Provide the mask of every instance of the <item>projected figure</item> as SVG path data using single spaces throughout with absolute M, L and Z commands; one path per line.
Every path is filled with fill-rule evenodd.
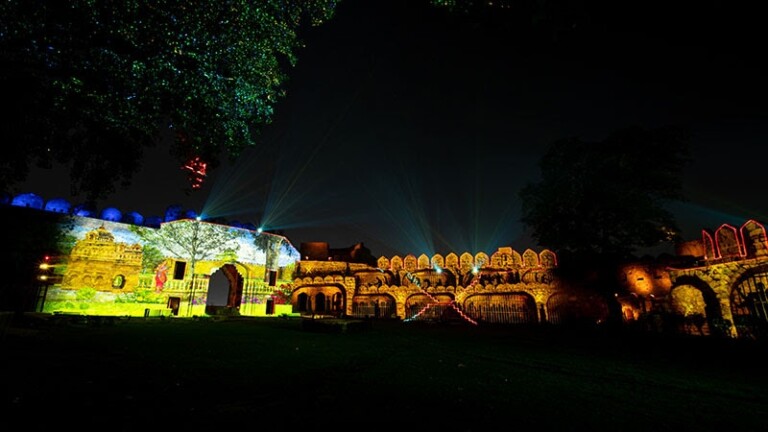
M 165 263 L 161 263 L 156 269 L 155 280 L 155 292 L 161 292 L 167 279 L 167 273 L 168 267 Z

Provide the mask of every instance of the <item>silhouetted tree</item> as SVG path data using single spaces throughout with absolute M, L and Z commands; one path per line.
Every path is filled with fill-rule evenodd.
M 620 311 L 613 295 L 620 290 L 617 267 L 633 258 L 637 249 L 676 241 L 679 237 L 676 219 L 665 206 L 673 200 L 683 200 L 681 174 L 688 161 L 688 135 L 678 127 L 650 129 L 630 127 L 614 133 L 601 142 L 588 142 L 575 137 L 555 142 L 540 160 L 541 180 L 528 184 L 518 192 L 522 202 L 522 220 L 540 245 L 558 252 L 559 258 L 559 276 L 573 284 L 594 289 L 605 296 L 614 319 L 618 319 Z
M 540 161 L 541 180 L 528 184 L 519 191 L 522 202 L 522 222 L 531 229 L 533 237 L 543 246 L 557 251 L 592 256 L 630 257 L 638 248 L 649 247 L 677 240 L 679 235 L 676 220 L 666 205 L 675 200 L 683 200 L 681 176 L 683 168 L 688 162 L 688 140 L 685 132 L 675 127 L 648 129 L 632 127 L 617 131 L 601 142 L 590 142 L 575 138 L 564 139 L 554 143 Z
M 212 170 L 222 154 L 233 157 L 254 144 L 260 128 L 271 121 L 274 106 L 283 95 L 288 69 L 296 63 L 296 51 L 303 45 L 298 33 L 304 27 L 319 24 L 333 16 L 336 0 L 261 0 L 207 1 L 192 3 L 174 0 L 103 2 L 76 0 L 63 2 L 39 0 L 11 0 L 0 3 L 0 85 L 8 113 L 1 128 L 4 157 L 0 159 L 0 188 L 8 192 L 27 177 L 31 166 L 46 167 L 55 161 L 69 166 L 75 194 L 85 192 L 90 202 L 107 197 L 118 183 L 126 187 L 141 164 L 143 149 L 167 138 L 181 164 L 198 155 Z

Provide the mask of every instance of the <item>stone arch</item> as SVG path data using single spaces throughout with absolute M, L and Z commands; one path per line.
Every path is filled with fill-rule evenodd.
M 698 277 L 685 275 L 677 278 L 674 282 L 670 290 L 671 306 L 671 316 L 665 317 L 669 320 L 672 320 L 671 324 L 678 327 L 677 331 L 684 331 L 679 327 L 685 325 L 686 311 L 693 311 L 700 306 L 696 304 L 700 298 L 692 297 L 691 292 L 687 287 L 693 288 L 701 294 L 700 301 L 703 302 L 703 312 L 707 327 L 705 330 L 709 331 L 713 328 L 715 323 L 723 318 L 723 312 L 716 294 L 713 288 Z M 690 302 L 690 304 L 685 304 L 685 302 Z
M 85 285 L 83 274 L 77 271 L 68 271 L 62 281 L 62 287 L 69 289 L 70 288 L 80 287 Z
M 321 314 L 325 312 L 328 308 L 327 307 L 326 302 L 330 300 L 326 296 L 324 292 L 320 291 L 321 292 L 316 293 L 314 297 L 315 302 L 314 303 L 314 311 Z
M 425 293 L 415 293 L 410 295 L 406 298 L 404 303 L 405 315 L 405 320 L 418 319 L 437 319 L 441 317 L 446 306 L 454 301 L 454 296 L 449 293 L 444 293 L 429 295 Z
M 216 315 L 218 309 L 227 309 L 234 310 L 239 308 L 242 302 L 243 294 L 244 279 L 237 267 L 236 263 L 227 263 L 222 266 L 213 272 L 208 281 L 207 298 L 210 303 L 206 304 L 206 314 Z M 214 296 L 222 295 L 225 300 L 221 302 L 217 302 Z
M 224 271 L 230 284 L 230 299 L 228 304 L 232 307 L 239 307 L 242 299 L 243 293 L 244 281 L 246 278 L 250 278 L 250 272 L 248 267 L 242 263 L 236 261 L 234 262 L 228 263 L 222 266 L 220 270 Z
M 303 293 L 298 293 L 295 297 L 294 305 L 296 306 L 299 311 L 303 311 L 308 310 L 309 296 L 309 294 L 305 292 L 301 292 Z
M 332 293 L 331 299 L 332 313 L 338 315 L 342 314 L 345 309 L 345 304 L 344 306 L 345 299 L 344 295 L 340 292 Z
M 417 269 L 425 269 L 430 267 L 431 265 L 429 257 L 425 254 L 422 254 L 418 257 L 417 262 Z
M 744 223 L 740 229 L 740 235 L 743 246 L 744 255 L 747 257 L 752 258 L 759 256 L 765 256 L 768 252 L 768 243 L 766 243 L 766 234 L 765 227 L 760 223 L 754 220 L 749 220 Z
M 685 333 L 709 334 L 709 325 L 706 320 L 706 301 L 702 292 L 698 289 L 690 285 L 680 285 L 670 292 L 669 298 L 670 298 L 669 304 L 672 314 L 675 319 L 674 324 L 680 327 L 675 330 Z
M 352 300 L 351 311 L 351 315 L 355 317 L 376 318 L 392 318 L 396 317 L 397 311 L 397 306 L 395 298 L 391 294 L 379 293 L 380 294 L 360 295 L 355 295 Z
M 538 313 L 536 303 L 534 298 L 531 294 L 521 291 L 516 292 L 504 293 L 483 293 L 473 294 L 465 298 L 462 305 L 462 310 L 475 321 L 490 324 L 529 324 L 538 322 Z
M 733 258 L 741 256 L 744 256 L 742 245 L 739 239 L 738 230 L 733 226 L 729 224 L 723 224 L 715 231 L 715 241 L 717 249 L 717 256 L 720 258 Z
M 735 330 L 738 336 L 755 339 L 761 339 L 767 335 L 765 333 L 768 329 L 768 263 L 749 268 L 736 278 L 729 292 L 729 299 L 730 313 Z
M 208 281 L 208 285 L 206 305 L 206 309 L 213 307 L 227 306 L 228 302 L 230 288 L 229 282 L 223 271 L 219 270 L 211 275 Z
M 538 273 L 531 268 L 527 268 L 520 273 L 520 280 L 521 282 L 526 284 L 530 284 L 538 282 L 537 277 Z
M 603 297 L 593 293 L 555 292 L 546 299 L 546 321 L 553 324 L 573 324 L 592 325 L 602 322 L 608 318 L 609 314 L 609 308 L 607 303 Z

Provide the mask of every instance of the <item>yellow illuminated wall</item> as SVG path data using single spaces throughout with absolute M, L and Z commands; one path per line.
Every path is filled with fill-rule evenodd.
M 122 315 L 133 316 L 148 315 L 259 314 L 291 311 L 279 303 L 284 296 L 280 285 L 289 284 L 299 253 L 283 236 L 189 219 L 175 220 L 154 228 L 76 216 L 73 224 L 61 225 L 65 235 L 55 259 L 57 283 L 46 287 L 40 310 L 55 313 L 73 313 L 93 315 Z M 208 286 L 212 276 L 223 276 L 231 285 L 209 297 Z M 277 305 L 266 310 L 270 302 Z

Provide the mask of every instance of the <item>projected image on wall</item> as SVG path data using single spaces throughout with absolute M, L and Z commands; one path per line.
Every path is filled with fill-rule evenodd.
M 185 219 L 164 223 L 158 229 L 85 217 L 74 217 L 74 224 L 61 225 L 65 235 L 55 264 L 56 282 L 47 288 L 40 308 L 43 312 L 97 315 L 140 316 L 264 315 L 291 313 L 289 284 L 299 256 L 298 251 L 282 236 L 192 219 Z

